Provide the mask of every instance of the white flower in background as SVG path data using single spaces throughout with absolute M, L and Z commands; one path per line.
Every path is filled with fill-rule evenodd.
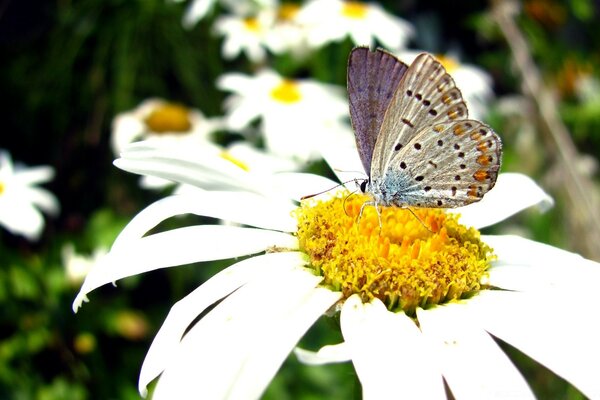
M 461 63 L 456 56 L 449 54 L 440 55 L 436 53 L 435 57 L 440 61 L 447 71 L 453 78 L 457 86 L 460 90 L 468 108 L 470 117 L 480 119 L 486 115 L 488 110 L 488 105 L 495 95 L 492 88 L 493 82 L 491 76 L 485 71 L 479 67 L 473 65 Z M 423 51 L 409 50 L 395 53 L 399 59 L 409 66 L 414 60 Z
M 299 339 L 321 315 L 339 312 L 344 343 L 325 346 L 317 353 L 296 349 L 302 361 L 309 363 L 352 361 L 362 385 L 364 398 L 409 398 L 446 399 L 446 384 L 454 398 L 535 398 L 527 383 L 493 337 L 512 345 L 568 381 L 590 398 L 600 397 L 600 381 L 594 366 L 600 357 L 597 284 L 600 278 L 600 266 L 575 254 L 515 236 L 481 236 L 477 230 L 459 225 L 456 217 L 441 210 L 414 209 L 418 219 L 404 208 L 381 208 L 381 228 L 375 210 L 368 206 L 356 221 L 365 197 L 343 193 L 320 201 L 307 201 L 297 208 L 290 199 L 272 198 L 246 192 L 206 192 L 165 198 L 139 213 L 118 237 L 105 261 L 91 271 L 73 305 L 76 310 L 89 292 L 105 284 L 143 272 L 195 262 L 228 259 L 253 255 L 226 268 L 174 305 L 151 346 L 140 373 L 139 390 L 145 396 L 147 385 L 160 375 L 153 398 L 259 398 Z M 552 202 L 530 178 L 517 174 L 500 174 L 495 188 L 478 203 L 479 208 L 463 207 L 461 220 L 474 221 L 476 228 L 505 218 L 529 205 Z M 166 218 L 188 212 L 234 222 L 240 225 L 198 225 L 152 234 L 146 234 Z M 333 184 L 310 174 L 286 174 L 287 192 L 314 193 Z M 151 158 L 137 172 L 152 173 L 170 168 L 177 160 Z M 171 177 L 192 184 L 202 165 L 187 165 Z M 118 165 L 131 166 L 126 157 Z
M 273 10 L 264 10 L 256 14 L 250 16 L 230 15 L 221 16 L 215 21 L 214 28 L 217 33 L 223 36 L 223 44 L 222 51 L 224 59 L 232 59 L 238 56 L 243 51 L 251 62 L 258 63 L 263 61 L 266 57 L 266 39 L 269 31 L 274 23 L 275 15 Z
M 376 40 L 390 51 L 396 51 L 404 48 L 414 33 L 413 27 L 407 22 L 385 11 L 379 4 L 355 1 L 327 0 L 313 0 L 303 7 L 297 19 L 308 29 L 308 42 L 311 47 L 320 47 L 331 42 L 337 42 L 349 36 L 355 45 L 367 45 L 373 48 Z
M 264 8 L 270 8 L 274 7 L 277 1 L 275 0 L 220 0 L 219 3 L 228 10 L 233 13 L 239 15 L 248 15 L 256 12 Z M 185 13 L 183 20 L 184 27 L 191 28 L 196 25 L 197 22 L 205 17 L 211 10 L 215 6 L 216 0 L 192 0 Z M 184 0 L 173 0 L 171 1 L 179 2 Z
M 62 260 L 69 283 L 73 285 L 80 285 L 86 276 L 95 264 L 99 263 L 102 258 L 108 253 L 108 248 L 100 247 L 94 250 L 94 252 L 90 255 L 86 255 L 77 253 L 73 244 L 69 243 L 62 247 Z
M 13 164 L 10 154 L 6 151 L 0 150 L 0 224 L 13 234 L 25 236 L 28 240 L 38 240 L 44 226 L 44 219 L 39 209 L 51 215 L 56 215 L 59 210 L 59 203 L 53 194 L 46 190 L 36 186 L 37 185 L 51 181 L 54 175 L 54 168 L 47 166 L 27 167 Z
M 135 141 L 150 139 L 162 142 L 166 145 L 182 142 L 186 145 L 197 145 L 207 141 L 211 133 L 222 128 L 222 124 L 219 118 L 208 119 L 197 109 L 188 108 L 180 104 L 173 103 L 160 99 L 153 98 L 143 101 L 136 109 L 118 114 L 113 120 L 112 124 L 111 143 L 114 154 L 118 156 L 126 145 Z
M 262 70 L 254 76 L 232 73 L 221 76 L 217 82 L 218 88 L 234 93 L 225 100 L 226 124 L 231 130 L 241 131 L 248 127 L 256 118 L 261 118 L 261 126 L 265 141 L 266 148 L 273 153 L 286 157 L 292 157 L 298 160 L 307 160 L 315 158 L 318 154 L 317 149 L 321 140 L 328 136 L 342 134 L 352 135 L 349 125 L 341 122 L 348 117 L 348 107 L 343 88 L 307 79 L 299 80 L 287 79 L 270 70 Z
M 310 48 L 307 37 L 308 32 L 306 28 L 299 19 L 301 7 L 298 3 L 281 3 L 276 10 L 276 16 L 273 24 L 266 34 L 265 41 L 266 45 L 273 53 L 278 54 L 288 52 L 299 58 L 306 56 L 310 52 Z

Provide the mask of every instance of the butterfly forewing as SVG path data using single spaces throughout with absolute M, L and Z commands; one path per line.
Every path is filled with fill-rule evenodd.
M 388 164 L 393 156 L 411 141 L 423 127 L 436 123 L 453 121 L 468 118 L 468 112 L 459 89 L 455 85 L 454 81 L 441 64 L 431 55 L 424 53 L 419 55 L 404 74 L 384 116 L 373 154 L 371 169 L 371 176 L 376 179 L 380 178 L 388 168 Z
M 351 120 L 354 131 L 361 160 L 367 174 L 370 174 L 373 151 L 385 113 L 391 101 L 401 79 L 408 67 L 391 54 L 381 50 L 373 52 L 366 47 L 357 47 L 351 51 L 348 62 L 347 82 Z
M 476 120 L 460 120 L 462 121 L 437 123 L 423 128 L 400 150 L 394 153 L 388 167 L 390 172 L 380 183 L 388 188 L 402 188 L 397 191 L 389 191 L 384 201 L 401 206 L 412 205 L 420 207 L 457 207 L 477 201 L 494 186 L 501 163 L 502 145 L 499 137 L 490 127 Z

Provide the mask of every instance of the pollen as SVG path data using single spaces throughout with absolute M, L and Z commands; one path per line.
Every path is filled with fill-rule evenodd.
M 383 301 L 390 311 L 403 311 L 413 316 L 417 307 L 427 307 L 469 297 L 484 288 L 481 283 L 494 257 L 491 248 L 481 241 L 479 232 L 473 228 L 467 228 L 457 223 L 457 217 L 438 209 L 427 209 L 421 208 L 410 210 L 394 207 L 379 207 L 380 217 L 373 206 L 364 204 L 369 201 L 369 197 L 344 193 L 328 200 L 305 199 L 296 213 L 300 248 L 309 256 L 311 265 L 315 272 L 324 277 L 324 284 L 331 289 L 343 293 L 344 299 L 358 293 L 365 303 L 376 297 Z
M 349 18 L 356 19 L 363 19 L 367 16 L 368 9 L 367 5 L 361 2 L 353 1 L 348 1 L 343 4 L 342 9 L 342 15 L 343 15 Z
M 300 6 L 296 4 L 290 3 L 286 3 L 279 6 L 277 12 L 277 16 L 278 20 L 283 21 L 292 21 L 296 16 L 300 10 Z
M 257 18 L 253 17 L 249 17 L 244 19 L 244 26 L 248 31 L 256 33 L 261 31 L 262 28 L 260 22 Z
M 301 100 L 302 96 L 299 87 L 298 83 L 293 80 L 285 79 L 271 91 L 271 96 L 278 101 L 282 103 L 289 104 L 295 103 Z
M 186 132 L 190 131 L 192 125 L 189 116 L 189 110 L 184 106 L 176 104 L 167 103 L 153 110 L 145 119 L 145 123 L 149 130 L 155 133 L 166 133 L 164 132 L 177 133 Z
M 230 162 L 241 169 L 247 172 L 250 170 L 250 169 L 246 163 L 245 163 L 241 160 L 233 156 L 230 152 L 226 151 L 224 151 L 220 153 L 220 157 Z

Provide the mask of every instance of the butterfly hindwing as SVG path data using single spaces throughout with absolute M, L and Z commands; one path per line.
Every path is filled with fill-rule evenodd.
M 380 184 L 398 192 L 387 191 L 385 201 L 401 206 L 412 205 L 419 207 L 440 207 L 449 208 L 461 206 L 478 201 L 494 186 L 501 163 L 502 145 L 499 137 L 490 127 L 477 120 L 462 120 L 457 122 L 442 122 L 427 126 L 414 135 L 406 146 L 393 154 L 389 164 L 387 173 Z
M 403 76 L 397 89 L 385 113 L 373 152 L 373 157 L 371 165 L 371 176 L 376 179 L 384 174 L 393 155 L 412 140 L 419 132 L 422 127 L 431 125 L 435 123 L 455 121 L 468 118 L 468 112 L 460 91 L 456 86 L 454 81 L 439 61 L 429 54 L 423 52 L 414 61 Z
M 402 77 L 409 67 L 389 53 L 382 50 L 370 51 L 369 47 L 357 47 L 351 51 L 348 62 L 347 82 L 351 120 L 355 135 L 360 158 L 367 174 L 370 174 L 373 151 L 385 113 Z

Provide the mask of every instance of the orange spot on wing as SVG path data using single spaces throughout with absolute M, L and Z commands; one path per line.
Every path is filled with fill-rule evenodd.
M 489 149 L 489 148 L 486 142 L 482 142 L 477 145 L 477 150 L 483 153 L 487 152 Z
M 476 160 L 479 165 L 484 166 L 488 166 L 490 162 L 488 157 L 485 155 L 482 155 L 478 156 L 477 160 Z
M 479 141 L 481 138 L 481 134 L 477 132 L 473 132 L 472 134 L 471 132 L 470 138 L 475 141 Z
M 465 133 L 466 132 L 463 126 L 461 125 L 456 125 L 453 129 L 453 133 L 458 136 L 459 136 Z M 448 114 L 450 118 L 455 119 L 456 117 L 456 111 L 452 111 Z M 450 115 L 454 112 L 454 116 Z
M 478 181 L 480 182 L 484 181 L 489 178 L 489 174 L 487 170 L 479 170 L 473 174 L 473 178 Z
M 477 187 L 474 185 L 470 185 L 472 186 L 469 186 L 467 194 L 470 197 L 477 197 Z

